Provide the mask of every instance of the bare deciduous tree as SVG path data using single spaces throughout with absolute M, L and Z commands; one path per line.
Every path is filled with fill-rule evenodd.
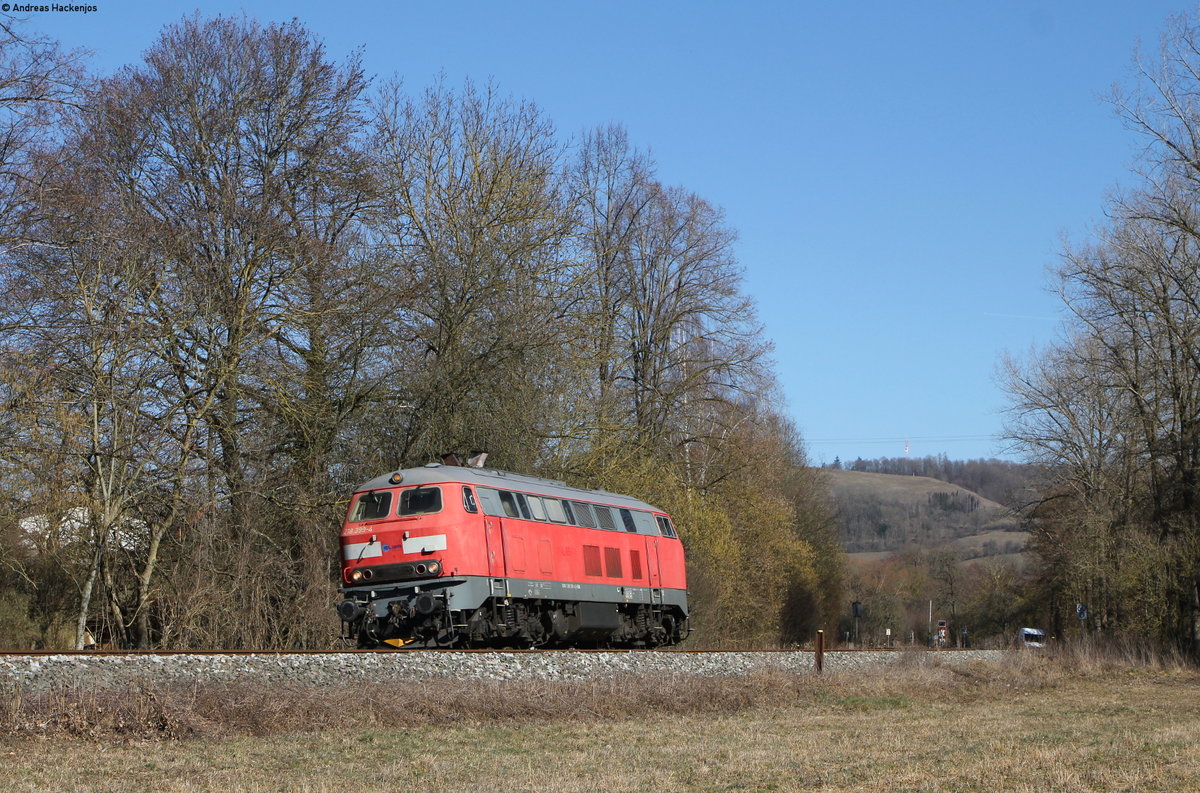
M 1200 72 L 1200 28 L 1180 18 L 1167 31 L 1157 60 L 1139 62 L 1141 84 L 1114 99 L 1119 114 L 1146 139 L 1139 187 L 1111 201 L 1110 219 L 1092 246 L 1067 249 L 1059 272 L 1061 296 L 1072 316 L 1072 337 L 1025 367 L 1009 366 L 1008 383 L 1013 399 L 1011 437 L 1041 460 L 1054 465 L 1061 476 L 1048 495 L 1071 502 L 1070 510 L 1042 508 L 1038 542 L 1061 567 L 1056 574 L 1079 597 L 1099 601 L 1097 621 L 1116 630 L 1149 633 L 1159 639 L 1197 647 L 1200 639 L 1200 278 L 1200 239 L 1197 210 L 1200 205 L 1200 105 L 1195 98 Z
M 406 362 L 401 401 L 410 406 L 403 435 L 396 439 L 395 456 L 402 461 L 423 462 L 448 449 L 490 448 L 499 464 L 528 468 L 537 461 L 554 374 L 552 360 L 564 350 L 563 304 L 570 299 L 563 250 L 572 231 L 572 214 L 563 183 L 563 150 L 546 118 L 534 105 L 501 98 L 492 86 L 479 90 L 469 82 L 459 94 L 438 83 L 417 100 L 405 98 L 393 85 L 376 106 L 376 151 L 383 198 L 376 227 L 390 276 L 397 287 L 397 353 Z

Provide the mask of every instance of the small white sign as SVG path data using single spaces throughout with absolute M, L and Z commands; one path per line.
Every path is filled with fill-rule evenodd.
M 404 554 L 421 553 L 426 553 L 446 550 L 447 546 L 447 536 L 443 534 L 420 537 L 413 537 L 403 540 L 402 549 Z
M 376 541 L 375 542 L 359 543 L 348 543 L 343 546 L 344 559 L 348 561 L 353 561 L 368 558 L 381 557 L 383 552 L 381 544 Z

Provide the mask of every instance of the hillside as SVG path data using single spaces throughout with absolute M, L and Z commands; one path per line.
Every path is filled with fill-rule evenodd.
M 965 559 L 1016 553 L 1022 549 L 1028 537 L 1009 509 L 962 487 L 932 478 L 840 470 L 825 470 L 837 511 L 840 543 L 845 551 L 852 554 L 883 554 L 915 546 L 928 548 L 951 547 Z
M 896 458 L 858 459 L 844 465 L 839 459 L 827 467 L 831 470 L 840 470 L 909 476 L 927 477 L 957 485 L 985 498 L 1006 506 L 1017 508 L 1027 505 L 1035 496 L 1046 474 L 1039 466 L 996 459 L 952 460 L 943 455 L 917 458 Z

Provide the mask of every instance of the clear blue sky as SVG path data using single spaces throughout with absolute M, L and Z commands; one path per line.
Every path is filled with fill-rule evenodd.
M 1196 12 L 1193 2 L 1056 0 L 793 2 L 451 0 L 446 2 L 130 2 L 95 0 L 96 13 L 33 13 L 32 26 L 66 43 L 94 50 L 93 66 L 103 73 L 139 59 L 163 26 L 197 10 L 210 15 L 246 13 L 265 22 L 300 18 L 338 58 L 363 45 L 367 70 L 383 77 L 399 74 L 414 92 L 444 72 L 451 82 L 496 80 L 503 91 L 539 103 L 565 136 L 610 121 L 626 125 L 635 143 L 654 152 L 664 182 L 683 185 L 723 208 L 740 235 L 738 255 L 770 338 L 789 411 L 805 436 L 814 462 L 903 455 L 906 438 L 913 456 L 943 453 L 956 459 L 1006 455 L 998 440 L 1004 397 L 995 379 L 1001 353 L 1022 354 L 1057 337 L 1061 312 L 1046 277 L 1066 237 L 1081 240 L 1101 217 L 1105 192 L 1127 176 L 1138 145 L 1103 100 L 1114 83 L 1128 83 L 1135 46 L 1152 52 L 1169 15 Z

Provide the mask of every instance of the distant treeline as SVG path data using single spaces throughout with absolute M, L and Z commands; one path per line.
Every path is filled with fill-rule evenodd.
M 1022 507 L 1030 502 L 1031 490 L 1043 476 L 1042 469 L 1034 465 L 994 459 L 950 460 L 945 454 L 918 458 L 886 458 L 868 459 L 858 458 L 850 464 L 844 464 L 839 458 L 825 467 L 835 470 L 849 470 L 873 473 L 928 477 L 956 485 L 991 500 L 1014 509 Z

